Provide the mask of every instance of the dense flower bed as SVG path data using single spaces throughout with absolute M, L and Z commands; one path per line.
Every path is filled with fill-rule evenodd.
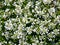
M 60 45 L 60 0 L 0 0 L 0 45 Z

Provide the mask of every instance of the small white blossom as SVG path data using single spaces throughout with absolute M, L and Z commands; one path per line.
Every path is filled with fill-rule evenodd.
M 33 2 L 29 1 L 31 2 L 28 2 L 28 3 L 25 8 L 25 9 L 29 9 L 30 6 L 32 6 Z
M 38 45 L 36 43 L 32 43 L 32 45 Z
M 50 2 L 54 0 L 44 0 L 43 1 L 43 3 L 45 4 L 49 4 L 52 3 Z
M 51 15 L 54 13 L 55 13 L 55 8 L 53 7 L 49 9 L 48 10 Z
M 5 12 L 7 12 L 11 9 L 6 9 Z
M 4 27 L 8 30 L 9 30 L 13 29 L 13 25 L 11 21 L 12 20 L 7 20 L 9 21 L 5 22 L 5 26 Z

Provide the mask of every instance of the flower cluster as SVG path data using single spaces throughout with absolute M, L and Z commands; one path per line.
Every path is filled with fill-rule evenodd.
M 1 0 L 0 3 L 0 45 L 60 45 L 60 0 Z

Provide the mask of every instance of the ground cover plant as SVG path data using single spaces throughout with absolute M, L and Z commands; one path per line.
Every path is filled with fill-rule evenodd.
M 0 0 L 0 45 L 60 45 L 60 0 Z

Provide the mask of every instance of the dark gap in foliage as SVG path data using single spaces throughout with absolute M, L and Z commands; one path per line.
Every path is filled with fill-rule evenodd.
M 24 9 L 22 8 L 26 8 L 24 7 L 28 4 L 28 0 L 25 0 L 23 3 L 21 8 Z
M 19 39 L 15 39 L 9 38 L 9 40 L 7 42 L 11 41 L 17 45 L 19 44 Z
M 4 18 L 1 18 L 1 21 L 6 21 L 10 18 L 8 17 Z
M 12 2 L 10 2 L 10 6 L 11 5 L 16 1 L 17 2 L 19 0 L 12 0 Z
M 26 27 L 29 27 L 33 24 L 31 23 L 32 22 L 28 23 L 27 22 Z
M 42 1 L 40 4 L 41 9 L 42 11 L 44 7 L 44 3 Z
M 60 9 L 58 8 L 57 7 L 59 6 L 56 6 L 56 16 L 60 15 Z
M 2 24 L 2 32 L 6 31 L 5 30 L 5 26 L 4 28 L 5 25 L 4 22 L 0 23 Z
M 13 31 L 14 33 L 14 30 L 8 30 L 6 31 L 10 33 L 9 37 L 10 35 L 11 37 L 13 33 L 14 35 Z
M 55 43 L 59 42 L 60 38 L 60 34 L 58 34 L 55 38 Z
M 1 2 L 5 0 L 0 0 L 0 2 Z
M 32 14 L 32 7 L 30 5 L 29 9 Z
M 28 34 L 27 36 L 27 40 L 26 41 L 30 44 L 34 43 L 33 42 L 32 39 L 31 41 L 32 35 Z
M 50 44 L 55 45 L 55 42 L 54 41 L 50 41 L 48 40 L 50 39 L 46 38 L 47 45 L 52 45 Z
M 32 43 L 30 38 L 29 37 L 27 41 L 30 45 Z
M 5 36 L 1 36 L 0 34 L 0 42 L 5 40 L 6 42 L 6 40 Z
M 8 5 L 4 6 L 0 9 L 5 10 L 8 8 L 11 9 L 15 9 L 15 6 L 11 5 L 12 6 L 6 6 Z
M 30 21 L 30 19 L 27 20 Z
M 37 35 L 37 33 L 32 31 L 31 35 L 33 36 Z
M 24 17 L 24 13 L 22 13 L 22 17 Z
M 10 16 L 10 18 L 16 18 L 18 16 L 14 13 L 13 12 Z
M 48 33 L 52 32 L 54 30 L 52 29 L 47 29 L 49 30 Z

